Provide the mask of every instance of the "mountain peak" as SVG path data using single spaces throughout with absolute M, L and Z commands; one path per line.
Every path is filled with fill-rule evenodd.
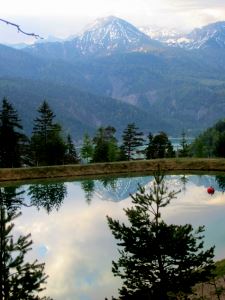
M 108 55 L 112 53 L 118 52 L 135 51 L 144 51 L 144 49 L 152 47 L 157 48 L 161 47 L 160 43 L 152 40 L 146 34 L 142 32 L 137 28 L 128 22 L 124 20 L 114 16 L 107 16 L 109 17 L 101 18 L 96 20 L 91 24 L 78 36 L 74 39 L 75 47 L 80 50 L 82 54 L 86 55 L 88 54 L 93 55 L 97 53 L 99 55 Z
M 224 49 L 225 47 L 225 21 L 220 21 L 218 22 L 209 24 L 200 28 L 197 28 L 188 34 L 184 36 L 179 38 L 173 42 L 174 47 L 175 46 L 179 45 L 181 47 L 189 49 Z

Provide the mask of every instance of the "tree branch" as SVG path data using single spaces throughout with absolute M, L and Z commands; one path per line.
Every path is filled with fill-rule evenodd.
M 25 35 L 35 37 L 37 39 L 42 39 L 44 38 L 34 33 L 30 33 L 23 31 L 20 27 L 20 25 L 16 24 L 0 18 L 0 21 L 6 23 L 8 25 L 10 25 L 16 27 L 18 31 L 19 32 Z

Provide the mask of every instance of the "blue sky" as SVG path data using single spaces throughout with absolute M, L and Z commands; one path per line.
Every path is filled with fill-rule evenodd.
M 8 0 L 1 4 L 1 13 L 0 18 L 7 19 L 13 22 L 20 24 L 25 31 L 29 31 L 37 33 L 45 37 L 49 35 L 53 35 L 61 37 L 65 37 L 79 32 L 84 26 L 98 18 L 114 15 L 124 19 L 138 26 L 149 25 L 153 25 L 179 28 L 186 31 L 195 27 L 199 27 L 212 22 L 225 20 L 225 0 L 128 0 L 66 0 L 62 1 L 56 0 L 41 0 L 37 1 L 27 0 L 22 0 L 18 1 L 12 0 Z M 14 43 L 27 41 L 27 38 L 17 33 L 15 29 L 0 23 L 0 42 L 3 43 L 9 42 Z

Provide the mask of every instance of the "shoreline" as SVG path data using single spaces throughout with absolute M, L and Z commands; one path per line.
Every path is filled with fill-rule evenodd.
M 205 172 L 225 172 L 225 158 L 214 158 L 210 159 L 196 158 L 172 158 L 170 159 L 161 159 L 143 160 L 129 161 L 105 163 L 82 164 L 70 165 L 50 166 L 36 167 L 14 168 L 5 168 L 0 169 L 0 182 L 26 180 L 43 179 L 66 178 L 72 178 L 78 179 L 82 177 L 98 176 L 117 175 L 141 173 L 150 173 L 156 171 L 159 166 L 162 171 L 171 172 L 177 172 L 181 171 L 188 172 L 194 171 Z

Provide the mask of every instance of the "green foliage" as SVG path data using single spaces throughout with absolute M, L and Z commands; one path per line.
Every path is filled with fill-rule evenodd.
M 118 151 L 117 141 L 114 135 L 115 135 L 116 129 L 113 127 L 110 126 L 106 127 L 100 127 L 97 132 L 93 140 L 94 142 L 94 150 L 92 162 L 112 162 L 117 160 L 118 156 Z
M 0 167 L 6 167 L 4 168 L 13 167 L 20 167 L 23 162 L 22 155 L 24 151 L 24 146 L 28 140 L 27 140 L 26 136 L 22 133 L 22 127 L 21 122 L 16 111 L 6 98 L 3 98 L 2 105 L 0 112 Z
M 45 100 L 38 110 L 39 116 L 34 120 L 34 124 L 33 133 L 31 139 L 31 151 L 32 149 L 34 163 L 37 165 L 55 165 L 64 163 L 64 158 L 66 150 L 66 145 L 62 137 L 62 133 L 61 126 L 53 121 L 55 117 L 47 102 Z
M 225 120 L 219 120 L 213 127 L 209 128 L 204 132 L 197 137 L 191 145 L 191 151 L 195 157 L 225 157 Z
M 180 148 L 178 154 L 179 157 L 188 157 L 189 155 L 189 146 L 187 142 L 186 136 L 184 131 L 183 131 L 181 136 L 182 138 L 180 144 Z
M 163 158 L 174 157 L 175 155 L 175 151 L 174 153 L 173 147 L 171 143 L 168 138 L 167 134 L 163 132 L 159 132 L 161 133 L 154 135 L 154 136 L 150 133 L 148 139 L 149 137 L 149 142 L 147 147 L 145 150 L 147 160 L 148 159 Z
M 85 134 L 83 138 L 83 141 L 81 151 L 81 156 L 85 161 L 87 163 L 91 161 L 93 157 L 94 149 L 93 143 L 91 139 L 88 134 Z
M 113 266 L 112 270 L 115 276 L 119 276 L 123 281 L 122 287 L 119 291 L 120 296 L 119 299 L 155 299 L 153 300 L 177 299 L 176 295 L 183 295 L 185 300 L 186 295 L 191 294 L 195 284 L 209 279 L 212 275 L 214 268 L 213 258 L 214 254 L 214 247 L 203 251 L 203 235 L 204 227 L 202 226 L 194 230 L 191 224 L 182 225 L 166 224 L 161 217 L 161 210 L 169 204 L 172 199 L 176 196 L 176 192 L 169 190 L 164 181 L 163 175 L 156 173 L 153 186 L 148 193 L 143 187 L 139 187 L 139 191 L 132 197 L 133 207 L 125 209 L 125 213 L 129 221 L 129 225 L 122 223 L 107 216 L 108 224 L 114 236 L 118 241 L 119 250 L 120 256 L 117 262 L 113 261 Z
M 70 135 L 67 136 L 66 148 L 66 152 L 64 158 L 64 164 L 77 164 L 79 162 L 79 158 L 77 154 L 77 152 L 73 143 Z
M 142 132 L 139 132 L 139 128 L 137 127 L 136 127 L 135 123 L 129 123 L 123 132 L 122 137 L 123 143 L 122 141 L 121 150 L 121 158 L 125 160 L 131 160 L 133 157 L 138 147 L 142 146 L 144 141 Z

